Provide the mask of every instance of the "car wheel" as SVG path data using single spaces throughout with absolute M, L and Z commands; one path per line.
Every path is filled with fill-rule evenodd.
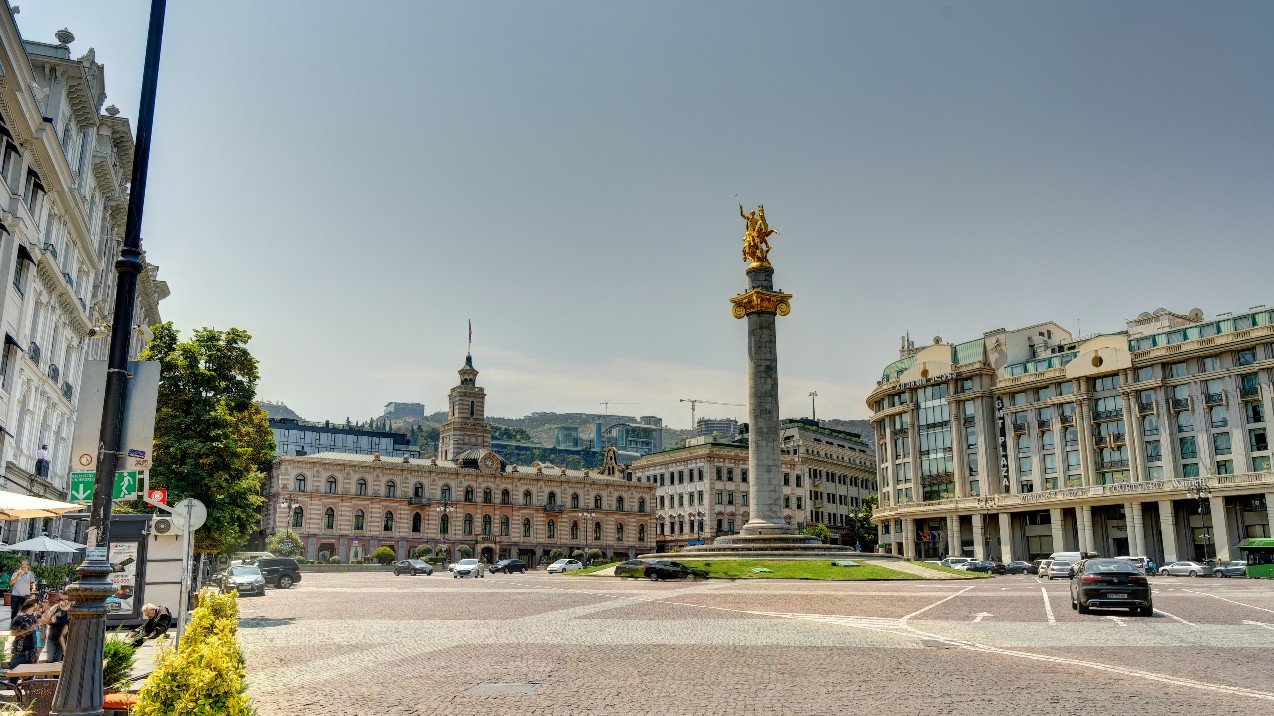
M 525 574 L 527 570 L 524 566 L 520 571 L 521 574 Z
M 660 578 L 658 573 L 654 571 L 649 571 L 646 576 L 652 581 L 659 581 Z
M 282 589 L 288 589 L 293 583 L 293 579 L 289 576 L 285 575 L 279 577 L 276 583 L 277 588 Z
M 415 576 L 418 574 L 417 570 L 413 569 L 412 569 L 409 574 L 414 577 Z
M 400 572 L 397 568 L 393 571 L 393 575 L 396 576 L 400 576 Z
M 1168 576 L 1169 574 L 1168 570 L 1166 569 L 1162 569 L 1159 573 L 1160 576 Z
M 1071 607 L 1074 611 L 1078 609 L 1078 604 L 1073 599 L 1071 602 Z
M 1077 611 L 1081 614 L 1090 614 L 1090 608 L 1085 604 L 1082 601 L 1077 604 Z
M 1198 574 L 1196 570 L 1190 570 L 1188 574 L 1189 577 L 1198 577 Z

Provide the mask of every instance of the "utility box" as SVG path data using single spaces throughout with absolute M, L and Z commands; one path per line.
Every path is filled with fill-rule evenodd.
M 109 578 L 116 587 L 116 593 L 107 600 L 108 613 L 107 618 L 108 629 L 123 625 L 132 627 L 145 622 L 140 609 L 147 602 L 167 607 L 176 615 L 181 607 L 183 566 L 189 557 L 184 554 L 184 534 L 174 522 L 163 515 L 137 514 L 117 514 L 111 516 L 111 534 L 108 558 L 114 570 Z

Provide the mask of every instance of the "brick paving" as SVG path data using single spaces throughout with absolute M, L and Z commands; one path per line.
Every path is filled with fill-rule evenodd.
M 985 714 L 1021 710 L 1035 715 L 1107 713 L 1092 700 L 1116 696 L 1136 710 L 1164 716 L 1274 712 L 1274 685 L 1268 678 L 1274 626 L 1274 581 L 1154 579 L 1156 607 L 1171 613 L 1142 619 L 1111 611 L 1081 616 L 1070 609 L 1067 584 L 1017 576 L 970 582 L 815 583 L 775 580 L 656 583 L 533 573 L 485 580 L 326 574 L 309 575 L 296 588 L 242 601 L 241 638 L 248 660 L 251 693 L 262 716 L 305 713 L 391 716 L 413 714 L 815 714 L 859 710 L 897 714 Z M 525 695 L 473 696 L 464 691 L 484 682 L 540 684 Z

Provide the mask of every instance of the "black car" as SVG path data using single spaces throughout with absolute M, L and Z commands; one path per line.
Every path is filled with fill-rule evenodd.
M 267 584 L 283 590 L 302 580 L 298 562 L 294 558 L 263 557 L 254 561 L 252 565 L 259 569 L 264 577 Z
M 981 561 L 973 561 L 968 563 L 965 567 L 965 571 L 978 572 L 991 574 L 994 573 L 996 562 L 985 560 Z M 1002 569 L 1004 565 L 1000 565 Z
M 507 559 L 499 561 L 491 566 L 488 571 L 491 573 L 503 573 L 507 574 L 520 573 L 525 573 L 529 567 L 524 561 L 516 559 Z
M 647 578 L 653 581 L 691 577 L 704 576 L 701 570 L 691 568 L 679 562 L 664 560 L 650 560 L 634 559 L 622 563 L 615 568 L 615 576 L 620 577 Z
M 1153 616 L 1153 606 L 1150 586 L 1147 577 L 1133 564 L 1127 560 L 1109 559 L 1088 559 L 1075 566 L 1071 584 L 1071 596 L 1072 608 L 1085 615 L 1093 607 L 1129 608 L 1134 615 Z
M 1004 574 L 1034 574 L 1038 566 L 1034 566 L 1030 563 L 1022 561 L 1013 561 L 1006 565 Z
M 433 571 L 433 567 L 422 560 L 416 559 L 409 559 L 396 562 L 394 564 L 393 574 L 396 576 L 403 574 L 414 576 L 418 574 L 432 575 Z

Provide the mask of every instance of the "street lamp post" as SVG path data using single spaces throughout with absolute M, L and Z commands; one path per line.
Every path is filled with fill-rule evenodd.
M 697 535 L 697 541 L 701 543 L 703 542 L 703 521 L 706 515 L 701 509 L 691 515 L 696 519 Z
M 447 540 L 445 534 L 442 530 L 442 523 L 444 519 L 449 519 L 448 515 L 455 508 L 450 500 L 444 497 L 435 508 L 439 515 L 439 535 L 441 542 L 441 546 L 445 554 L 444 561 L 450 561 L 450 552 L 447 547 Z M 448 530 L 451 528 L 448 523 Z
M 1212 491 L 1206 480 L 1201 478 L 1186 487 L 1187 495 L 1197 501 L 1197 510 L 1202 525 L 1204 510 L 1204 500 L 1211 497 Z M 1202 536 L 1204 552 L 1204 560 L 1208 560 L 1208 547 L 1209 534 L 1206 526 L 1204 526 L 1204 532 Z M 1214 522 L 1216 518 L 1214 514 L 1213 518 Z
M 592 526 L 592 521 L 596 511 L 591 507 L 586 507 L 578 511 L 578 515 L 585 521 L 584 530 L 584 541 L 583 545 L 584 557 L 584 563 L 587 568 L 590 562 L 589 553 L 589 538 L 591 534 Z
M 982 510 L 982 516 L 984 540 L 984 546 L 983 557 L 987 558 L 989 554 L 989 515 L 996 505 L 995 497 L 990 495 L 977 498 L 978 509 Z
M 54 695 L 51 712 L 60 716 L 98 716 L 103 712 L 103 664 L 107 609 L 104 601 L 116 591 L 108 578 L 113 569 L 109 561 L 111 507 L 114 479 L 121 448 L 128 379 L 128 362 L 132 338 L 138 276 L 145 268 L 141 246 L 141 234 L 166 1 L 152 0 L 141 88 L 123 245 L 115 265 L 117 281 L 104 395 L 94 496 L 90 512 L 86 559 L 78 569 L 78 581 L 67 589 L 73 604 L 63 670 Z
M 811 399 L 811 418 L 816 421 L 816 405 L 815 400 L 818 395 L 817 391 L 812 391 L 808 394 Z

